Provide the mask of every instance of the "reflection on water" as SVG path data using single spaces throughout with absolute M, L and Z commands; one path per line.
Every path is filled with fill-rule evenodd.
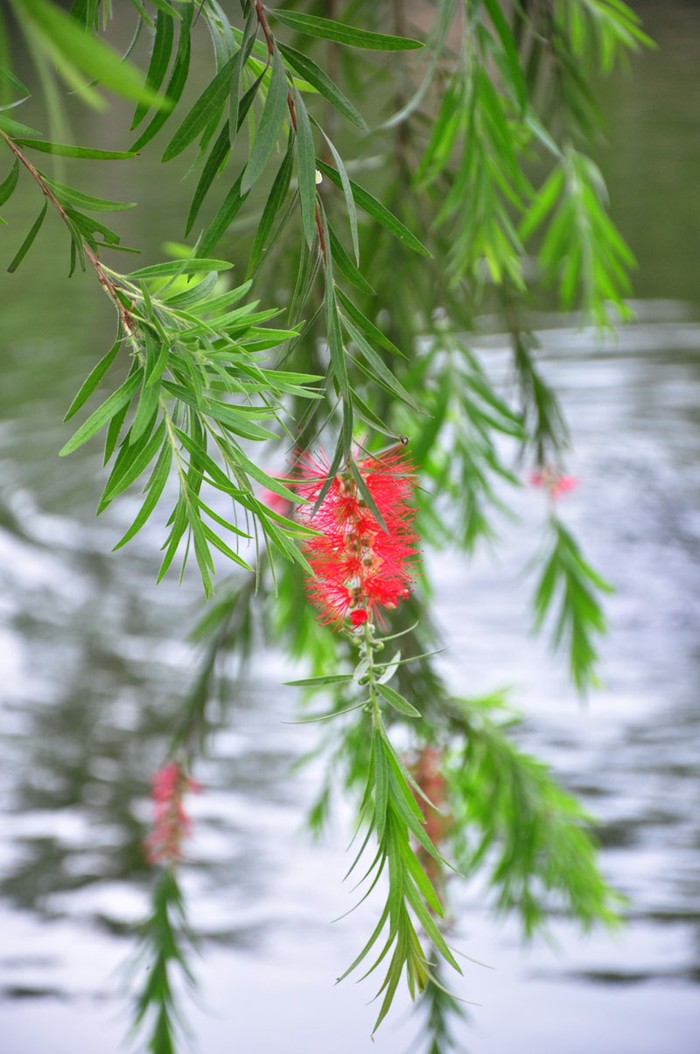
M 700 656 L 696 636 L 700 603 L 700 428 L 700 324 L 679 304 L 640 305 L 641 320 L 605 346 L 557 321 L 542 331 L 543 359 L 576 424 L 574 471 L 582 486 L 566 500 L 565 515 L 585 536 L 591 558 L 619 589 L 609 606 L 612 630 L 604 652 L 605 687 L 582 710 L 542 644 L 528 637 L 522 529 L 507 527 L 497 562 L 486 554 L 469 566 L 443 556 L 435 561 L 439 613 L 449 644 L 444 669 L 457 688 L 476 691 L 507 682 L 530 717 L 522 734 L 526 748 L 546 758 L 599 817 L 604 869 L 630 899 L 629 926 L 619 937 L 581 938 L 563 919 L 552 926 L 561 955 L 539 945 L 525 952 L 511 926 L 492 925 L 485 893 L 474 888 L 458 895 L 459 944 L 495 971 L 470 965 L 463 986 L 467 996 L 480 1004 L 464 1037 L 485 1054 L 509 1049 L 516 1036 L 551 1050 L 688 1054 L 696 1049 L 700 968 L 700 784 L 698 776 Z M 147 813 L 145 778 L 158 761 L 193 658 L 183 640 L 194 609 L 195 584 L 152 586 L 156 555 L 148 538 L 113 556 L 108 551 L 129 511 L 116 508 L 93 527 L 88 508 L 100 483 L 94 455 L 88 450 L 67 470 L 80 499 L 76 515 L 54 487 L 57 405 L 46 407 L 47 432 L 38 436 L 25 416 L 7 422 L 1 447 L 11 483 L 2 489 L 2 708 L 0 745 L 5 837 L 0 862 L 1 925 L 0 988 L 12 1038 L 9 1054 L 27 1053 L 52 1021 L 62 1022 L 68 1051 L 92 1031 L 105 1035 L 103 1050 L 115 1050 L 123 1028 L 112 973 L 128 952 L 124 932 L 145 908 L 146 885 L 139 845 Z M 313 773 L 290 776 L 290 764 L 313 743 L 314 730 L 285 724 L 294 706 L 294 693 L 278 688 L 289 673 L 279 656 L 267 655 L 254 665 L 249 685 L 233 692 L 230 729 L 217 738 L 215 756 L 198 773 L 207 790 L 191 802 L 198 832 L 186 881 L 206 953 L 200 970 L 207 1009 L 194 1012 L 203 1050 L 224 1051 L 232 1037 L 252 1050 L 324 1050 L 369 1051 L 370 1013 L 352 984 L 330 991 L 331 981 L 353 954 L 358 917 L 329 930 L 328 922 L 347 908 L 342 844 L 312 849 L 301 830 L 302 813 L 312 791 Z M 388 1026 L 377 1042 L 392 1054 L 405 1052 L 415 1022 Z M 522 493 L 519 512 L 534 527 L 540 511 L 537 494 Z M 31 488 L 19 483 L 25 437 L 34 450 Z M 505 355 L 496 337 L 483 340 L 484 351 L 496 372 Z M 632 1015 L 636 1045 L 622 1047 L 618 1032 Z M 18 383 L 16 362 L 9 367 L 10 387 Z M 661 1046 L 655 1029 L 672 1029 Z M 264 1015 L 270 997 L 280 1014 Z

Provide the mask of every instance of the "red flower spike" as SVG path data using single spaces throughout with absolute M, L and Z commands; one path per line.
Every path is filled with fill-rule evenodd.
M 562 474 L 554 467 L 546 465 L 541 469 L 531 473 L 529 481 L 532 486 L 541 487 L 546 490 L 550 501 L 555 502 L 564 494 L 576 488 L 578 484 L 577 478 L 568 475 Z
M 312 511 L 328 478 L 328 463 L 306 459 L 302 466 L 306 479 L 295 486 L 309 504 L 298 509 L 299 519 L 320 533 L 305 545 L 305 554 L 315 575 L 306 583 L 309 597 L 319 610 L 324 623 L 339 623 L 348 616 L 351 626 L 357 627 L 369 620 L 381 619 L 380 608 L 393 608 L 410 593 L 413 575 L 412 559 L 415 555 L 414 511 L 410 504 L 416 485 L 413 468 L 400 451 L 376 457 L 370 455 L 355 464 L 384 522 L 386 531 L 364 500 L 353 476 L 344 471 L 334 477 L 319 507 Z
M 143 844 L 149 864 L 162 863 L 172 865 L 182 859 L 182 843 L 190 832 L 190 820 L 184 809 L 183 802 L 184 794 L 188 791 L 198 792 L 202 786 L 187 775 L 178 762 L 171 762 L 154 774 L 152 781 L 152 799 L 154 806 L 154 821 L 151 833 Z

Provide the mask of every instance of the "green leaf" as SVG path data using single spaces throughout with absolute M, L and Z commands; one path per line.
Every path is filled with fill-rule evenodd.
M 52 189 L 61 203 L 70 205 L 90 211 L 118 211 L 130 209 L 136 206 L 135 202 L 128 203 L 95 197 L 83 193 L 71 187 L 57 182 L 44 174 L 40 173 L 45 181 Z
M 12 167 L 7 177 L 0 184 L 0 205 L 3 205 L 11 196 L 17 184 L 19 176 L 19 160 L 16 158 Z
M 266 242 L 272 228 L 275 217 L 279 211 L 289 191 L 293 166 L 293 138 L 290 137 L 288 147 L 272 186 L 264 207 L 256 232 L 251 250 L 247 273 L 248 276 L 252 275 L 262 259 Z
M 420 712 L 391 687 L 386 684 L 377 683 L 376 688 L 380 695 L 398 712 L 406 716 L 413 718 L 419 718 L 422 716 Z
M 334 159 L 344 196 L 351 233 L 354 254 L 356 263 L 359 264 L 360 256 L 356 206 L 353 193 L 352 185 L 341 157 L 330 139 L 324 132 L 324 136 Z
M 72 436 L 59 452 L 59 456 L 66 456 L 74 451 L 98 432 L 121 410 L 128 404 L 139 387 L 142 379 L 143 369 L 139 368 L 130 375 L 117 390 L 110 395 L 101 406 L 96 409 Z
M 375 325 L 364 315 L 339 288 L 337 292 L 338 298 L 344 309 L 360 331 L 364 334 L 371 343 L 376 344 L 393 354 L 401 358 L 407 358 L 402 351 Z
M 130 279 L 146 279 L 164 277 L 170 277 L 209 271 L 219 272 L 231 269 L 234 265 L 228 261 L 196 257 L 190 257 L 183 260 L 168 261 L 158 264 L 150 265 L 132 272 L 128 275 Z
M 247 193 L 242 193 L 241 188 L 244 173 L 241 173 L 231 187 L 222 204 L 210 223 L 199 244 L 198 253 L 205 254 L 214 248 L 237 214 L 247 197 Z
M 330 226 L 328 229 L 334 264 L 347 280 L 364 293 L 371 296 L 375 295 L 375 291 L 347 253 Z
M 170 106 L 169 102 L 152 91 L 144 81 L 143 74 L 136 67 L 125 61 L 109 45 L 84 30 L 78 21 L 47 0 L 22 0 L 21 9 L 31 20 L 41 35 L 42 41 L 56 60 L 60 70 L 62 64 L 67 63 L 78 68 L 88 76 L 120 95 L 161 108 Z
M 414 50 L 424 47 L 422 42 L 410 38 L 377 33 L 348 26 L 334 20 L 285 10 L 276 10 L 270 13 L 279 21 L 297 31 L 314 37 L 332 40 L 345 45 L 363 49 L 387 51 Z
M 148 520 L 157 505 L 169 476 L 172 459 L 172 448 L 169 442 L 165 442 L 162 448 L 152 474 L 146 486 L 147 496 L 139 512 L 129 528 L 113 548 L 113 552 L 119 549 L 135 536 Z
M 283 44 L 278 44 L 279 49 L 291 66 L 343 115 L 354 124 L 363 130 L 367 130 L 368 126 L 362 116 L 352 103 L 317 64 L 312 59 L 291 47 Z
M 240 126 L 239 115 L 241 78 L 243 69 L 251 53 L 256 40 L 258 26 L 255 5 L 251 4 L 246 20 L 231 78 L 229 120 L 231 134 L 230 141 L 232 143 Z M 254 86 L 256 91 L 262 77 L 259 77 Z
M 58 156 L 102 160 L 115 160 L 128 159 L 136 156 L 135 151 L 119 151 L 96 149 L 29 138 L 20 137 L 15 139 L 16 145 L 34 148 L 42 152 Z
M 272 71 L 267 97 L 247 167 L 244 172 L 241 192 L 245 195 L 258 180 L 265 168 L 279 137 L 287 111 L 288 86 L 285 68 L 276 51 L 272 58 Z
M 102 379 L 106 374 L 115 358 L 121 346 L 123 338 L 120 336 L 109 350 L 95 366 L 86 379 L 70 405 L 63 422 L 68 421 L 87 400 L 97 387 Z
M 174 36 L 174 19 L 173 15 L 159 7 L 156 17 L 155 35 L 151 57 L 146 76 L 146 82 L 150 90 L 157 92 L 163 81 L 172 51 Z M 141 101 L 136 107 L 131 126 L 131 131 L 142 121 L 149 109 L 149 102 Z
M 8 267 L 8 272 L 13 273 L 18 267 L 33 243 L 43 224 L 48 208 L 48 202 L 46 201 L 24 240 L 12 261 Z
M 185 230 L 185 236 L 189 235 L 203 201 L 217 175 L 221 172 L 230 152 L 229 122 L 225 122 L 214 144 L 204 165 L 196 188 L 193 196 L 188 215 Z
M 97 507 L 98 515 L 110 504 L 112 500 L 125 490 L 142 474 L 162 447 L 165 433 L 165 424 L 162 420 L 157 430 L 149 436 L 147 430 L 139 439 L 132 442 L 130 433 L 125 439 Z
M 308 245 L 312 245 L 316 235 L 316 220 L 315 216 L 316 194 L 315 178 L 316 174 L 315 151 L 310 120 L 304 103 L 298 91 L 292 87 L 297 126 L 295 142 L 296 146 L 298 179 L 303 231 Z
M 229 95 L 231 79 L 236 56 L 232 56 L 219 71 L 202 93 L 192 107 L 171 139 L 162 156 L 162 161 L 166 163 L 184 150 L 223 108 L 225 102 Z
M 177 103 L 181 96 L 188 77 L 191 53 L 190 30 L 195 10 L 195 3 L 187 3 L 184 7 L 179 34 L 178 49 L 168 85 L 166 91 L 166 96 L 173 106 Z M 133 145 L 132 149 L 137 152 L 155 136 L 168 119 L 168 111 L 161 109 L 154 116 Z
M 326 675 L 295 680 L 288 682 L 284 682 L 285 685 L 296 687 L 319 687 L 331 684 L 347 683 L 353 680 L 353 674 L 338 674 L 334 675 Z
M 353 196 L 356 203 L 383 227 L 410 248 L 424 256 L 431 258 L 432 254 L 406 226 L 377 199 L 366 190 L 354 182 L 350 181 Z M 338 171 L 319 159 L 318 167 L 337 187 L 342 187 L 342 180 Z

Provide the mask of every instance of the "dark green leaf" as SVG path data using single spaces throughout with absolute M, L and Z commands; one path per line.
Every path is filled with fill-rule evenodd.
M 156 17 L 155 36 L 151 56 L 145 82 L 152 91 L 157 92 L 163 81 L 172 51 L 174 36 L 174 16 L 159 7 Z M 135 110 L 131 126 L 132 131 L 138 125 L 148 112 L 149 106 L 148 102 L 139 102 Z
M 241 192 L 245 195 L 258 180 L 265 168 L 281 132 L 287 110 L 288 85 L 284 66 L 276 52 L 272 58 L 272 71 L 264 108 L 257 130 L 247 167 L 244 172 Z
M 410 38 L 381 34 L 348 26 L 335 20 L 284 10 L 274 10 L 274 17 L 291 28 L 308 35 L 324 39 L 329 39 L 350 46 L 363 49 L 387 51 L 412 50 L 424 47 L 421 42 Z
M 13 273 L 18 267 L 33 243 L 44 221 L 47 212 L 48 202 L 45 202 L 40 212 L 12 261 L 8 267 L 8 272 Z
M 57 156 L 103 160 L 111 160 L 128 159 L 136 156 L 134 151 L 117 151 L 96 149 L 66 144 L 62 144 L 30 138 L 19 137 L 15 139 L 16 145 L 28 147 Z
M 293 94 L 297 126 L 296 133 L 297 170 L 304 235 L 309 246 L 313 244 L 316 234 L 316 222 L 315 215 L 316 193 L 315 178 L 316 174 L 315 151 L 311 126 L 307 110 L 299 92 L 293 87 Z
M 199 244 L 198 253 L 203 255 L 210 251 L 219 241 L 237 214 L 248 195 L 241 192 L 243 172 L 232 185 L 221 206 L 210 223 Z
M 219 71 L 199 97 L 182 122 L 163 153 L 162 161 L 167 162 L 184 150 L 222 109 L 230 91 L 230 83 L 236 56 L 233 56 Z
M 185 236 L 189 235 L 202 203 L 214 180 L 222 169 L 228 157 L 230 150 L 229 121 L 222 128 L 214 144 L 204 165 L 196 188 L 193 196 L 188 215 L 185 230 Z
M 351 180 L 350 184 L 355 202 L 384 228 L 413 250 L 424 256 L 431 257 L 431 253 L 403 223 L 369 192 Z M 338 187 L 342 187 L 342 181 L 339 172 L 324 162 L 319 160 L 318 165 L 322 172 Z
M 190 30 L 195 9 L 195 3 L 187 3 L 184 8 L 180 26 L 178 49 L 168 85 L 166 91 L 166 96 L 173 106 L 177 103 L 181 96 L 188 77 L 191 53 Z M 162 109 L 157 112 L 133 145 L 132 149 L 137 152 L 154 137 L 167 120 L 169 111 Z
M 287 150 L 274 181 L 263 210 L 256 232 L 251 251 L 247 273 L 248 277 L 256 270 L 263 256 L 266 242 L 271 230 L 275 217 L 279 211 L 287 195 L 290 185 L 293 166 L 293 138 L 290 137 Z
M 19 160 L 15 159 L 14 163 L 8 175 L 0 185 L 0 205 L 4 204 L 11 196 L 17 184 L 19 176 Z
M 352 103 L 340 90 L 320 67 L 308 57 L 295 49 L 280 43 L 278 47 L 291 66 L 329 102 L 341 113 L 360 129 L 367 130 L 367 124 L 362 116 Z

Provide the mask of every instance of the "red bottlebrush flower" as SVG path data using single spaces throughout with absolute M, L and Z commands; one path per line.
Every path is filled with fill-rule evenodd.
M 183 806 L 183 798 L 187 791 L 198 792 L 201 788 L 200 784 L 186 774 L 178 762 L 171 762 L 154 774 L 152 781 L 152 799 L 154 806 L 154 821 L 151 833 L 144 843 L 147 859 L 150 864 L 162 863 L 173 865 L 182 858 L 182 844 L 185 838 L 189 836 L 191 824 Z
M 557 469 L 550 466 L 545 466 L 542 469 L 532 472 L 529 479 L 531 486 L 542 487 L 546 490 L 551 501 L 556 501 L 565 493 L 575 489 L 579 482 L 574 477 L 560 473 Z
M 303 465 L 306 478 L 296 485 L 298 491 L 310 504 L 297 510 L 298 519 L 321 533 L 305 545 L 305 554 L 315 575 L 307 583 L 308 596 L 320 611 L 323 621 L 337 623 L 348 617 L 354 628 L 381 615 L 379 608 L 392 608 L 409 595 L 413 576 L 412 559 L 415 555 L 414 510 L 410 504 L 416 485 L 413 468 L 399 451 L 377 456 L 368 456 L 356 462 L 356 467 L 384 521 L 386 531 L 364 500 L 355 479 L 349 471 L 341 471 L 333 479 L 318 509 L 312 510 L 328 478 L 328 464 L 306 459 Z

